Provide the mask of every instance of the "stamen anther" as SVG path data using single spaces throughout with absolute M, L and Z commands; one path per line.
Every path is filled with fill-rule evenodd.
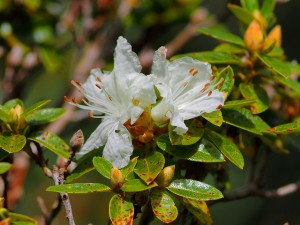
M 212 93 L 212 91 L 209 91 L 208 94 L 209 97 Z
M 209 80 L 211 81 L 215 79 L 216 76 L 214 75 L 212 75 Z
M 64 101 L 66 102 L 70 102 L 71 100 L 66 96 L 64 96 Z
M 189 71 L 189 73 L 192 73 L 195 69 L 194 68 L 190 68 Z
M 194 70 L 192 74 L 192 76 L 195 76 L 198 72 L 198 70 Z
M 74 104 L 78 104 L 75 98 L 73 98 L 71 99 Z

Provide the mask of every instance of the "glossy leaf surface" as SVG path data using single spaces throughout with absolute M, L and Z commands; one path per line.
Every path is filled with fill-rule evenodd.
M 109 215 L 112 225 L 132 225 L 133 223 L 134 212 L 134 208 L 133 204 L 130 200 L 122 198 L 122 196 L 118 194 L 115 194 L 111 199 L 109 205 Z
M 152 183 L 157 176 L 161 171 L 163 168 L 165 163 L 165 159 L 163 155 L 159 152 L 156 152 L 156 151 L 149 154 L 143 159 L 139 159 L 135 168 L 134 171 L 146 184 L 148 184 Z
M 26 117 L 30 115 L 29 114 L 36 110 L 41 108 L 51 102 L 51 100 L 44 100 L 40 101 L 27 108 L 23 113 L 22 115 L 24 116 L 22 117 Z
M 233 64 L 242 65 L 244 64 L 239 57 L 236 56 L 232 54 L 223 52 L 214 52 L 206 51 L 208 52 L 204 52 L 190 53 L 186 54 L 178 55 L 172 58 L 172 60 L 186 56 L 188 56 L 198 60 L 203 61 L 214 64 Z
M 202 122 L 198 119 L 194 119 L 186 126 L 188 126 L 188 130 L 185 134 L 181 135 L 178 135 L 175 131 L 174 133 L 174 129 L 169 123 L 169 136 L 172 143 L 172 145 L 191 145 L 195 143 L 200 140 L 204 133 L 204 130 Z
M 246 99 L 248 100 L 240 100 L 226 101 L 225 105 L 221 108 L 237 108 L 242 107 L 249 106 L 257 101 L 254 99 L 248 99 L 250 100 Z
M 222 110 L 224 122 L 234 126 L 262 136 L 262 132 L 267 132 L 265 131 L 269 128 L 268 124 L 264 121 L 258 116 L 252 115 L 251 111 L 247 109 L 243 108 L 241 109 L 237 108 L 231 109 L 224 108 Z
M 291 73 L 290 69 L 286 63 L 276 58 L 264 55 L 258 54 L 257 53 L 258 58 L 272 71 L 276 72 L 281 75 L 285 78 L 289 77 Z
M 110 179 L 111 175 L 111 173 L 113 166 L 110 162 L 102 157 L 94 157 L 93 160 L 93 164 L 96 170 L 103 176 L 109 179 Z
M 51 186 L 46 189 L 46 191 L 56 192 L 60 192 L 77 194 L 81 194 L 99 192 L 109 192 L 111 189 L 107 186 L 103 184 L 97 183 L 73 183 L 71 184 L 66 184 Z
M 70 154 L 69 151 L 70 147 L 65 143 L 63 139 L 52 133 L 45 131 L 37 131 L 39 132 L 34 132 L 31 137 L 28 138 L 28 139 L 36 142 L 42 145 L 53 152 L 59 156 L 63 157 L 68 159 Z
M 178 213 L 178 211 L 174 202 L 172 198 L 161 190 L 162 189 L 156 189 L 151 192 L 151 193 L 150 197 L 152 209 L 156 217 L 160 220 L 165 223 L 170 223 L 174 221 L 177 217 Z
M 215 110 L 217 111 L 214 111 L 210 113 L 203 113 L 201 116 L 213 124 L 217 126 L 221 126 L 223 122 L 222 112 L 219 110 Z
M 189 179 L 182 179 L 178 180 L 174 180 L 168 187 L 165 187 L 171 192 L 177 195 L 187 198 L 197 200 L 201 200 L 205 201 L 210 200 L 214 200 L 218 199 L 223 198 L 222 194 L 219 190 L 214 187 L 209 185 L 202 182 Z
M 244 165 L 244 160 L 243 156 L 240 151 L 238 147 L 231 141 L 227 138 L 215 132 L 208 129 L 206 130 L 205 131 L 205 137 L 215 145 L 228 159 L 238 167 L 241 169 L 243 169 Z
M 258 114 L 262 112 L 263 112 L 269 108 L 269 98 L 265 90 L 257 85 L 240 83 L 242 84 L 239 85 L 239 89 L 244 98 L 249 99 L 255 100 L 255 103 L 251 104 L 250 108 L 252 113 L 254 114 Z
M 197 31 L 208 36 L 210 36 L 217 39 L 224 41 L 241 46 L 244 46 L 244 42 L 240 37 L 229 32 L 224 31 L 213 28 L 201 28 Z
M 144 183 L 141 179 L 131 179 L 124 183 L 122 187 L 121 188 L 122 191 L 127 192 L 136 192 L 143 191 L 149 189 L 150 189 L 157 186 L 158 185 L 154 182 L 148 185 Z
M 224 158 L 220 151 L 210 142 L 203 138 L 201 141 L 193 145 L 189 146 L 176 146 L 172 145 L 169 139 L 168 135 L 161 135 L 157 142 L 157 146 L 162 150 L 179 158 L 188 160 L 192 161 L 203 162 L 224 162 Z
M 9 153 L 13 153 L 18 152 L 22 150 L 26 143 L 26 137 L 22 135 L 18 134 L 6 135 L 1 135 L 0 133 L 0 147 L 4 150 Z
M 210 213 L 209 209 L 204 201 L 200 200 L 196 200 L 184 198 L 182 198 L 181 201 L 183 204 L 191 214 L 195 217 L 199 224 L 204 225 L 213 225 L 213 221 L 210 215 Z
M 61 116 L 65 113 L 65 109 L 61 108 L 49 108 L 45 109 L 39 109 L 27 114 L 25 118 L 25 119 L 28 123 L 32 125 L 36 125 L 48 123 L 55 120 Z

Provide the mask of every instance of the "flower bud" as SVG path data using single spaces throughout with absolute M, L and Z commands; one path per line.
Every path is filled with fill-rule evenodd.
M 263 47 L 264 40 L 263 35 L 263 31 L 260 24 L 255 20 L 253 20 L 249 25 L 245 33 L 244 38 L 245 43 L 247 48 L 252 52 L 261 51 Z
M 16 106 L 10 109 L 8 115 L 9 113 L 9 118 L 10 118 L 9 122 L 10 126 L 13 130 L 14 131 L 18 133 L 24 129 L 26 125 L 26 122 L 24 118 L 22 117 L 23 109 L 20 105 L 16 105 Z
M 114 167 L 111 170 L 111 181 L 113 188 L 117 188 L 116 187 L 120 188 L 123 184 L 124 178 L 122 173 L 118 168 Z
M 253 17 L 257 20 L 262 27 L 262 28 L 266 29 L 267 25 L 267 23 L 263 16 L 261 15 L 260 11 L 256 10 L 253 12 Z
M 164 188 L 165 187 L 169 186 L 170 183 L 174 176 L 175 169 L 175 165 L 173 165 L 171 166 L 165 167 L 159 174 L 155 180 L 155 181 L 159 186 Z
M 276 26 L 271 30 L 266 39 L 265 44 L 265 45 L 269 43 L 273 43 L 271 42 L 275 41 L 276 46 L 280 47 L 281 46 L 282 38 L 281 31 L 281 27 L 282 26 L 278 25 Z

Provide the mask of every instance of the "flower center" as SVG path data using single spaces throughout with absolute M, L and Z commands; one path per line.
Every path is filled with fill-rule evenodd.
M 132 99 L 132 103 L 134 106 L 138 106 L 140 103 L 141 102 L 137 99 Z
M 128 130 L 134 139 L 140 141 L 138 142 L 146 143 L 151 142 L 153 139 L 153 134 L 152 121 L 150 113 L 148 110 L 145 110 L 135 123 L 131 125 L 130 120 L 126 121 L 124 124 L 124 125 Z

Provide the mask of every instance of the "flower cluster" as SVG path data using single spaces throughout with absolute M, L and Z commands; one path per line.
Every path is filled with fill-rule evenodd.
M 138 57 L 132 50 L 131 46 L 124 37 L 119 37 L 117 43 L 114 56 L 114 68 L 112 72 L 103 72 L 99 69 L 93 69 L 86 83 L 82 84 L 72 80 L 72 84 L 84 95 L 83 104 L 78 104 L 76 100 L 66 100 L 82 109 L 90 110 L 90 117 L 102 118 L 102 121 L 95 131 L 90 136 L 77 156 L 81 157 L 97 147 L 104 146 L 103 153 L 103 157 L 110 161 L 116 167 L 121 168 L 127 165 L 133 152 L 133 138 L 145 143 L 153 140 L 155 122 L 170 122 L 178 134 L 184 134 L 188 128 L 183 121 L 199 116 L 203 113 L 208 113 L 219 109 L 224 103 L 224 98 L 222 93 L 214 88 L 220 83 L 214 82 L 214 78 L 209 64 L 186 57 L 170 62 L 166 59 L 166 48 L 162 47 L 155 52 L 151 74 L 147 76 L 141 73 L 141 67 Z M 155 86 L 159 92 L 159 99 L 155 91 Z

